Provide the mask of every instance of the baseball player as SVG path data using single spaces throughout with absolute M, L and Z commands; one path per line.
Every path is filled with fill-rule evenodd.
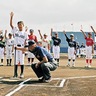
M 4 38 L 1 34 L 0 39 L 0 54 L 1 64 L 0 65 L 3 66 L 3 63 L 5 51 L 5 41 L 4 43 L 3 38 Z
M 60 46 L 61 40 L 58 36 L 58 34 L 59 33 L 55 32 L 55 36 L 52 36 L 53 29 L 51 29 L 51 37 L 53 41 L 53 51 L 54 59 L 58 62 L 58 66 L 59 66 L 59 62 L 60 54 Z
M 30 31 L 30 35 L 28 35 L 28 41 L 32 40 L 36 42 L 37 43 L 38 42 L 37 38 L 34 34 L 34 30 L 32 29 L 28 30 Z M 34 54 L 28 51 L 28 63 L 29 65 L 33 63 L 34 62 L 34 58 L 35 58 Z M 31 63 L 30 61 L 31 58 Z
M 70 38 L 68 38 L 65 31 L 63 31 L 66 38 L 66 40 L 68 43 L 68 62 L 67 66 L 70 66 L 71 58 L 73 62 L 72 63 L 72 67 L 75 67 L 75 63 L 76 53 L 76 41 L 74 39 L 74 35 L 72 34 L 70 34 Z
M 88 37 L 82 29 L 81 31 L 83 34 L 86 41 L 86 63 L 85 67 L 89 67 L 90 69 L 92 62 L 92 53 L 94 53 L 94 42 L 92 38 L 92 33 L 90 32 L 88 33 Z
M 28 38 L 27 37 L 27 33 L 24 31 L 23 30 L 24 25 L 23 21 L 19 21 L 17 24 L 18 28 L 18 31 L 13 25 L 13 18 L 14 14 L 15 13 L 11 12 L 10 17 L 10 26 L 11 26 L 14 37 L 14 47 L 18 47 L 17 46 L 21 48 L 22 48 L 26 45 L 26 41 Z M 16 50 L 15 58 L 13 59 L 15 59 L 14 70 L 14 76 L 12 77 L 16 77 L 14 78 L 18 77 L 17 68 L 18 70 L 18 64 L 21 68 L 21 71 L 20 78 L 23 78 L 24 77 L 23 72 L 24 74 L 24 52 L 20 51 L 21 50 Z
M 56 62 L 53 58 L 52 56 L 45 48 L 37 46 L 35 42 L 33 41 L 29 41 L 28 44 L 28 49 L 22 48 L 18 48 L 16 49 L 24 51 L 28 51 L 32 52 L 39 61 L 40 62 L 31 65 L 32 68 L 39 79 L 40 82 L 50 82 L 51 80 L 51 76 L 50 71 L 54 71 L 57 67 L 57 63 Z
M 48 39 L 47 38 L 47 34 L 44 34 L 43 37 L 40 31 L 41 30 L 38 30 L 40 36 L 42 41 L 42 47 L 44 47 L 49 53 L 50 51 L 50 43 Z
M 14 47 L 14 40 L 12 38 L 12 34 L 10 32 L 8 35 L 8 39 L 6 35 L 7 34 L 7 30 L 5 30 L 5 34 L 6 46 L 6 56 L 7 62 L 7 66 L 11 66 L 12 58 L 12 54 Z

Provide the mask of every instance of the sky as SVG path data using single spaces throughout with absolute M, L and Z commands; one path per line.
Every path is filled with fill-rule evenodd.
M 43 35 L 45 33 L 50 34 L 50 30 L 52 27 L 54 31 L 64 31 L 62 30 L 69 31 L 79 31 L 82 24 L 84 32 L 85 31 L 91 31 L 90 26 L 91 24 L 96 30 L 96 0 L 0 0 L 0 30 L 4 30 L 3 31 L 6 29 L 9 31 L 11 31 L 11 29 L 9 25 L 10 16 L 10 12 L 14 12 L 14 16 L 13 20 L 14 26 L 17 26 L 17 22 L 21 20 L 24 21 L 25 26 L 28 26 L 28 29 L 34 29 L 35 32 L 34 32 L 38 37 L 38 29 L 40 29 Z

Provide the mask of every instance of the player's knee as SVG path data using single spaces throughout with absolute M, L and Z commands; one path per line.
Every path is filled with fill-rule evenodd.
M 34 69 L 36 64 L 31 64 L 31 68 Z
M 68 59 L 69 63 L 71 60 L 72 59 Z
M 42 63 L 41 66 L 42 69 L 46 67 L 45 63 Z

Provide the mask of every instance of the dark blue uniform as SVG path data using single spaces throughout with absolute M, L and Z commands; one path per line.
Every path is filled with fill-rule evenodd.
M 65 33 L 66 40 L 68 43 L 69 47 L 74 47 L 76 50 L 76 41 L 73 40 L 73 41 L 67 37 L 67 35 Z
M 61 41 L 61 39 L 59 38 L 57 38 L 53 36 L 52 35 L 53 45 L 58 46 L 60 45 Z
M 76 52 L 75 54 L 76 50 L 76 41 L 74 40 L 69 39 L 65 33 L 66 40 L 68 43 L 68 47 L 69 45 L 68 50 L 68 65 L 66 66 L 70 66 L 70 64 L 71 58 L 73 60 L 72 65 L 72 67 L 75 67 L 75 62 L 74 64 L 75 58 Z M 69 36 L 73 36 L 75 35 L 71 35 Z
M 57 37 L 57 38 L 53 36 L 52 35 L 53 45 L 53 53 L 55 60 L 57 60 L 59 66 L 59 64 L 60 52 L 60 47 L 61 39 Z

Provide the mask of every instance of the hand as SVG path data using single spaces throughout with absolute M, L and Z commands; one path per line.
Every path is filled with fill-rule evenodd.
M 14 15 L 13 11 L 12 13 L 11 11 L 10 16 L 13 17 Z
M 7 30 L 5 30 L 5 33 L 7 33 Z
M 28 31 L 28 27 L 26 25 L 25 30 L 26 33 Z
M 37 31 L 40 32 L 40 30 Z
M 37 69 L 39 66 L 39 64 L 37 62 L 35 66 Z
M 22 51 L 22 54 L 25 54 L 25 51 Z
M 15 51 L 17 48 L 18 47 L 14 47 Z
M 63 30 L 64 34 L 66 34 L 65 29 L 64 32 Z
M 53 28 L 51 28 L 51 32 L 53 32 Z
M 76 55 L 76 51 L 74 51 L 75 56 Z
M 92 28 L 93 30 L 93 26 L 89 26 Z

